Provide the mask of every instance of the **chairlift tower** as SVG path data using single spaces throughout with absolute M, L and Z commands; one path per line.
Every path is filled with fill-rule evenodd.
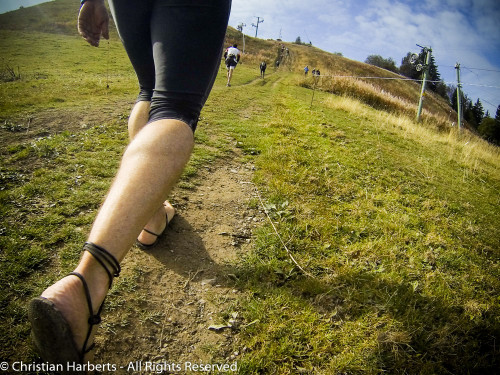
M 264 19 L 260 20 L 260 17 L 254 17 L 257 18 L 257 24 L 252 23 L 252 27 L 255 27 L 256 29 L 255 37 L 257 38 L 258 30 L 258 28 L 259 24 L 264 22 Z
M 458 122 L 458 126 L 459 132 L 461 129 L 462 116 L 461 111 L 461 95 L 462 84 L 460 80 L 460 65 L 457 61 L 455 68 L 457 71 L 457 110 Z
M 424 47 L 417 44 L 417 46 L 421 47 L 426 56 L 425 65 L 420 64 L 416 65 L 416 70 L 419 71 L 423 70 L 423 75 L 422 84 L 419 102 L 416 119 L 419 123 L 422 109 L 425 92 L 426 83 L 428 71 L 431 58 L 432 49 L 429 47 Z M 411 60 L 415 63 L 416 61 L 415 55 L 413 55 Z
M 243 46 L 243 55 L 245 52 L 245 39 L 243 31 L 243 29 L 246 25 L 246 24 L 242 22 L 237 26 L 237 30 L 241 32 L 242 36 Z

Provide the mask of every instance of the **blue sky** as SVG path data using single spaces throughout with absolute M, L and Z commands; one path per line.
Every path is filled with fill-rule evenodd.
M 340 52 L 346 57 L 354 60 L 363 61 L 372 54 L 394 59 L 398 67 L 407 52 L 419 52 L 418 44 L 431 47 L 442 79 L 449 84 L 456 84 L 455 62 L 461 62 L 461 77 L 465 93 L 474 101 L 480 98 L 483 105 L 493 117 L 500 102 L 500 0 L 361 0 L 357 1 L 341 0 L 316 0 L 312 2 L 305 0 L 233 0 L 232 11 L 229 24 L 234 27 L 245 22 L 244 34 L 255 37 L 255 28 L 251 25 L 257 23 L 257 16 L 265 21 L 259 24 L 258 37 L 276 39 L 280 37 L 285 41 L 294 41 L 299 35 L 302 41 L 309 42 L 325 51 Z M 0 13 L 39 3 L 44 0 L 0 0 Z
M 22 6 L 26 7 L 38 4 L 43 2 L 47 2 L 47 0 L 0 0 L 0 14 L 9 11 L 18 9 Z

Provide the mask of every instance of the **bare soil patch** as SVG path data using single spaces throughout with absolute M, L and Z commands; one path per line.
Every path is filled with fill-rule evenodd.
M 131 107 L 130 103 L 120 102 L 122 103 L 100 104 L 99 109 L 86 107 L 67 109 L 49 109 L 32 113 L 26 113 L 17 117 L 5 118 L 0 118 L 0 152 L 4 153 L 6 146 L 18 143 L 30 142 L 35 139 L 54 135 L 66 131 L 73 133 L 98 125 L 101 125 L 113 118 L 117 118 L 122 117 L 127 114 Z M 124 123 L 126 127 L 126 119 L 124 118 Z

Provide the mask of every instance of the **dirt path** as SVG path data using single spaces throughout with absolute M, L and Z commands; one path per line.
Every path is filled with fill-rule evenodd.
M 154 373 L 152 369 L 138 368 L 135 362 L 163 364 L 205 363 L 234 364 L 246 349 L 239 343 L 238 330 L 226 326 L 246 324 L 238 313 L 238 300 L 246 292 L 235 289 L 234 261 L 249 251 L 252 245 L 252 231 L 264 221 L 264 214 L 259 207 L 255 208 L 256 194 L 252 183 L 253 165 L 241 163 L 240 149 L 235 148 L 231 155 L 203 168 L 198 177 L 189 181 L 195 188 L 176 188 L 170 200 L 177 209 L 177 213 L 159 244 L 153 250 L 146 252 L 134 246 L 123 262 L 122 271 L 106 301 L 101 326 L 97 333 L 94 363 L 115 365 L 117 374 Z M 20 129 L 13 131 L 1 127 L 0 136 L 4 141 L 0 150 L 4 153 L 7 146 L 14 143 L 24 143 L 64 131 L 76 132 L 103 123 L 111 118 L 122 118 L 131 105 L 125 104 L 118 106 L 107 106 L 93 116 L 91 111 L 78 112 L 61 110 L 50 110 L 38 113 L 34 116 L 5 121 Z M 31 171 L 34 164 L 26 165 L 19 163 L 19 170 Z M 173 373 L 190 373 L 183 368 Z
M 260 209 L 250 208 L 249 201 L 256 196 L 251 182 L 253 165 L 238 165 L 236 153 L 234 158 L 224 160 L 204 171 L 197 181 L 199 185 L 191 191 L 179 189 L 175 191 L 171 200 L 177 208 L 177 212 L 160 244 L 153 251 L 145 252 L 134 247 L 124 262 L 122 276 L 110 298 L 97 339 L 96 363 L 117 364 L 119 373 L 126 373 L 129 362 L 141 361 L 144 366 L 146 362 L 183 364 L 187 362 L 200 363 L 235 363 L 244 349 L 239 345 L 237 330 L 224 327 L 217 332 L 213 326 L 218 324 L 231 325 L 243 324 L 237 310 L 237 299 L 241 292 L 235 289 L 230 263 L 248 251 L 252 240 L 252 230 L 265 219 Z M 137 373 L 148 373 L 143 369 Z

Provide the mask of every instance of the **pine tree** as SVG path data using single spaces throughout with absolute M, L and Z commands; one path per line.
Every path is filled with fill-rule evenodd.
M 428 85 L 429 89 L 435 92 L 437 91 L 438 85 L 438 84 L 441 80 L 440 74 L 439 74 L 437 66 L 435 62 L 434 56 L 431 53 L 430 61 L 428 69 L 428 78 L 429 80 Z
M 457 113 L 458 111 L 457 92 L 457 88 L 455 88 L 451 96 L 451 106 Z M 462 112 L 465 113 L 464 111 L 467 109 L 467 103 L 470 103 L 470 101 L 466 95 L 461 90 L 461 102 Z
M 423 68 L 420 72 L 416 68 L 417 65 L 425 66 L 426 58 L 426 51 L 422 50 L 412 65 L 411 61 L 413 53 L 409 52 L 407 54 L 402 60 L 401 65 L 399 69 L 401 74 L 409 78 L 416 79 L 422 79 L 423 73 Z M 430 60 L 428 68 L 428 78 L 427 87 L 431 90 L 437 93 L 446 99 L 447 96 L 446 91 L 446 87 L 445 83 L 441 81 L 440 73 L 439 73 L 437 65 L 436 65 L 434 57 L 431 52 Z
M 452 109 L 458 112 L 457 92 L 457 91 L 456 87 L 451 96 L 451 105 Z
M 472 110 L 472 114 L 477 125 L 481 124 L 482 121 L 484 116 L 484 109 L 479 99 L 478 99 L 476 103 L 473 105 Z
M 481 124 L 478 129 L 479 134 L 484 138 L 491 142 L 495 144 L 500 145 L 500 104 L 497 108 L 496 114 L 494 119 L 490 117 L 486 117 L 482 120 Z
M 463 94 L 462 101 L 461 100 L 463 111 L 463 119 L 469 123 L 472 127 L 476 129 L 479 125 L 476 121 L 474 114 L 473 108 L 474 106 L 472 103 L 471 99 L 465 94 Z

